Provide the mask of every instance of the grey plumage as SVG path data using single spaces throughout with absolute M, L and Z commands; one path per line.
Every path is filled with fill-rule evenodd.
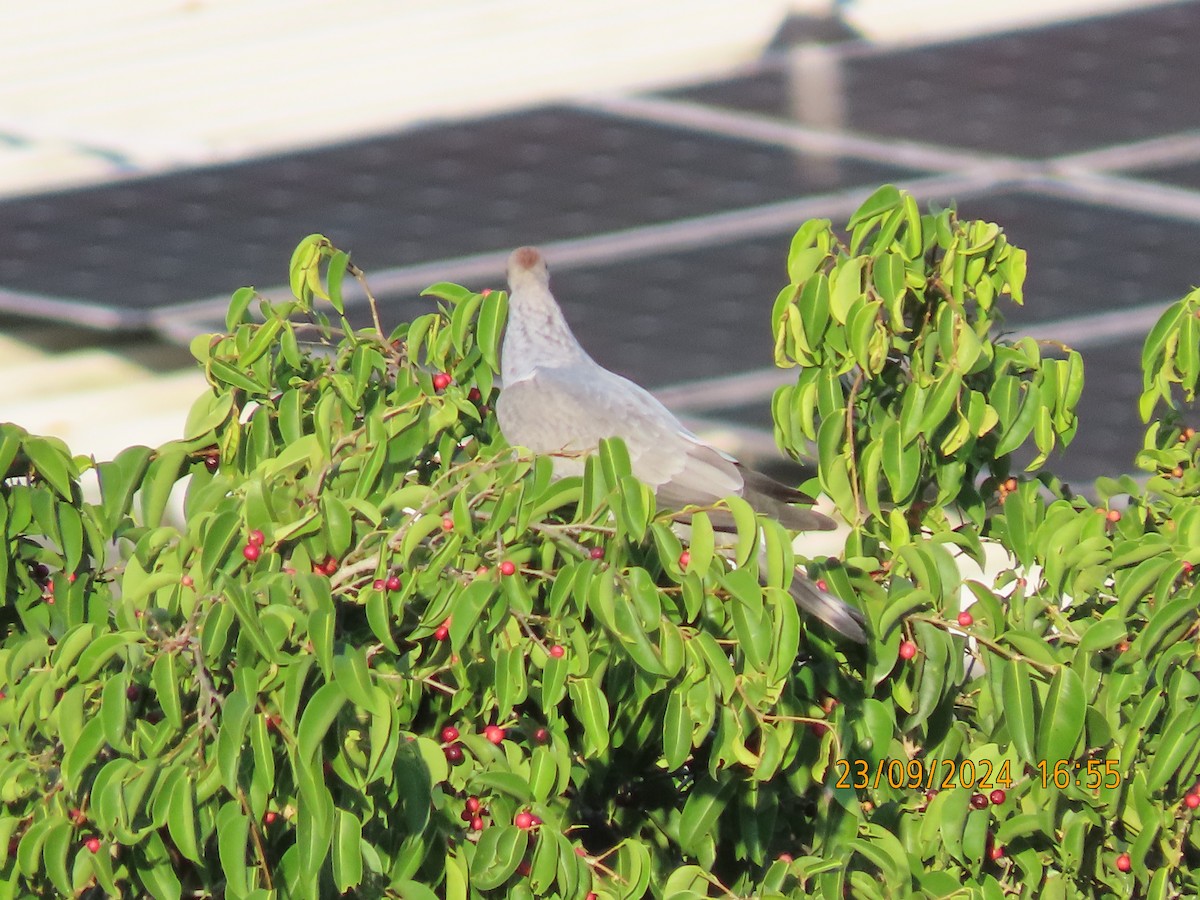
M 693 434 L 661 403 L 640 386 L 600 366 L 578 344 L 549 288 L 549 273 L 540 251 L 526 246 L 513 252 L 507 265 L 510 290 L 508 323 L 501 354 L 502 389 L 495 408 L 502 433 L 511 444 L 527 447 L 536 453 L 553 455 L 556 476 L 582 474 L 585 454 L 596 452 L 601 438 L 622 437 L 628 449 L 634 475 L 653 489 L 661 509 L 709 506 L 730 495 L 741 496 L 757 511 L 796 531 L 829 530 L 837 526 L 829 517 L 794 504 L 805 499 L 801 493 L 746 467 Z M 798 570 L 789 591 L 801 607 L 846 636 L 865 642 L 862 614 L 819 587 Z M 717 529 L 733 530 L 732 517 L 717 509 L 710 514 Z

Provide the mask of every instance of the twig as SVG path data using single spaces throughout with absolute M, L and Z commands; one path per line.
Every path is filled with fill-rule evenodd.
M 348 263 L 348 269 L 361 286 L 368 301 L 374 324 L 379 335 L 381 341 L 385 339 L 385 335 L 379 315 L 376 301 L 370 289 L 363 271 L 352 263 Z

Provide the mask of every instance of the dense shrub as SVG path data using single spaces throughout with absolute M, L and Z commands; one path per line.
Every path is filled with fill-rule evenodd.
M 1078 353 L 996 337 L 1001 303 L 1022 302 L 1025 257 L 995 224 L 959 221 L 951 210 L 920 214 L 913 199 L 887 187 L 870 197 L 840 236 L 821 220 L 797 232 L 773 315 L 778 363 L 801 368 L 773 402 L 780 445 L 799 456 L 813 440 L 820 474 L 806 489 L 827 494 L 852 527 L 843 558 L 811 560 L 810 571 L 865 610 L 873 636 L 861 649 L 801 621 L 787 593 L 792 537 L 731 498 L 739 529 L 734 561 L 746 562 L 761 536 L 773 561 L 768 586 L 720 556 L 700 511 L 687 552 L 632 476 L 620 442 L 605 446 L 581 479 L 551 481 L 549 464 L 506 447 L 490 414 L 505 297 L 435 284 L 440 310 L 394 328 L 352 329 L 342 314 L 342 281 L 362 275 L 319 235 L 302 241 L 290 265 L 295 299 L 275 303 L 245 288 L 234 295 L 224 333 L 193 342 L 212 388 L 193 407 L 183 439 L 157 448 L 133 447 L 100 465 L 12 425 L 0 426 L 3 634 L 0 662 L 0 877 L 5 895 L 472 897 L 928 896 L 1174 896 L 1199 890 L 1192 823 L 1200 752 L 1200 670 L 1194 564 L 1200 563 L 1199 440 L 1174 409 L 1200 380 L 1200 292 L 1170 307 L 1146 341 L 1143 418 L 1152 420 L 1139 461 L 1149 478 L 1100 480 L 1097 506 L 1041 468 L 1074 434 L 1083 373 Z M 187 480 L 182 522 L 169 515 L 172 491 Z M 98 480 L 97 503 L 80 485 Z

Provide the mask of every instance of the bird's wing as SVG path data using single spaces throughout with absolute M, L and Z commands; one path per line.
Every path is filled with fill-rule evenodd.
M 508 441 L 545 454 L 583 454 L 595 452 L 602 438 L 621 437 L 627 445 L 634 475 L 655 490 L 658 500 L 665 508 L 682 508 L 689 505 L 706 506 L 732 494 L 741 494 L 744 483 L 741 470 L 737 463 L 687 431 L 663 405 L 641 387 L 601 367 L 538 368 L 532 376 L 502 388 L 496 410 L 502 432 Z M 556 471 L 561 475 L 581 474 L 584 459 L 567 456 L 556 459 Z

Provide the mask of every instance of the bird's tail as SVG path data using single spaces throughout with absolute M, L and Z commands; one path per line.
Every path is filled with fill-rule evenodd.
M 860 612 L 829 592 L 822 589 L 815 583 L 797 571 L 789 587 L 789 592 L 799 607 L 839 633 L 859 643 L 866 643 L 865 620 Z

